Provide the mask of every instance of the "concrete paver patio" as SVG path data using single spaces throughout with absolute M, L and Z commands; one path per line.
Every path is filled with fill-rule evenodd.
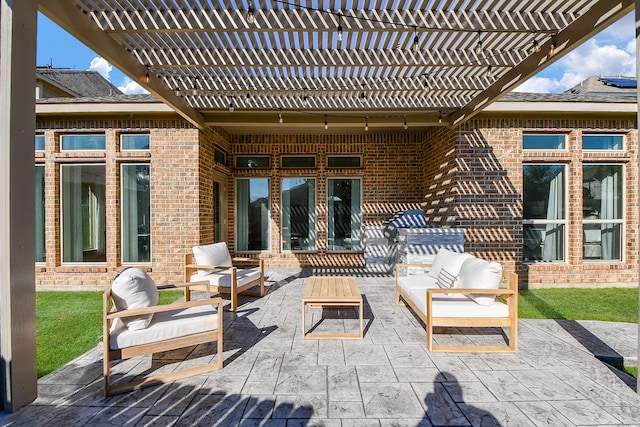
M 604 364 L 599 358 L 618 363 L 636 364 L 637 325 L 588 322 L 519 320 L 519 350 L 517 354 L 429 353 L 425 347 L 425 328 L 408 308 L 394 305 L 394 280 L 391 276 L 368 274 L 361 270 L 273 270 L 268 271 L 269 290 L 264 298 L 241 298 L 238 312 L 225 312 L 224 369 L 211 373 L 104 399 L 103 395 L 102 356 L 98 347 L 39 381 L 39 397 L 35 402 L 14 414 L 0 416 L 0 424 L 38 426 L 165 425 L 188 426 L 317 426 L 340 427 L 431 426 L 640 425 L 640 398 L 635 392 L 636 380 Z M 300 301 L 307 276 L 313 274 L 354 275 L 365 300 L 365 334 L 363 340 L 302 340 Z M 215 346 L 202 346 L 124 361 L 113 366 L 114 374 L 141 375 L 152 369 L 169 370 L 185 364 L 197 364 L 214 356 Z M 355 330 L 358 320 L 354 310 L 313 310 L 313 321 L 326 331 Z M 489 337 L 471 329 L 437 337 L 442 340 L 476 341 L 502 339 L 495 329 Z

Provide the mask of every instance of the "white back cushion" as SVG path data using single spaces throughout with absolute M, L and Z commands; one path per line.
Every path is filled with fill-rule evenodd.
M 437 279 L 441 269 L 445 267 L 450 274 L 457 276 L 459 273 L 462 263 L 467 259 L 472 258 L 472 255 L 465 253 L 459 253 L 451 251 L 445 248 L 440 248 L 436 256 L 428 273 L 429 276 Z
M 130 267 L 122 271 L 114 280 L 111 287 L 113 303 L 118 311 L 129 309 L 143 308 L 158 305 L 158 290 L 153 280 L 143 271 L 137 268 Z M 132 330 L 137 330 L 146 328 L 151 322 L 153 314 L 139 316 L 120 318 L 126 327 Z
M 222 267 L 232 267 L 232 261 L 227 246 L 225 242 L 221 242 L 213 244 L 200 246 L 194 246 L 192 250 L 195 257 L 196 264 L 201 265 L 208 265 Z M 211 269 L 199 269 L 197 274 L 203 276 L 215 271 Z
M 498 289 L 502 278 L 502 274 L 503 270 L 501 264 L 494 262 L 489 262 L 475 257 L 464 261 L 461 267 L 459 277 L 459 287 L 467 289 Z M 487 295 L 471 294 L 470 297 L 477 303 L 483 305 L 491 305 L 495 300 L 495 296 Z

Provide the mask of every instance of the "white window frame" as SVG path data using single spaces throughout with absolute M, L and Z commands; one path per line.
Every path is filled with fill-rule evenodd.
M 608 133 L 596 132 L 598 133 L 583 132 L 580 137 L 580 146 L 583 152 L 592 153 L 621 153 L 625 152 L 627 141 L 626 134 L 618 132 Z M 583 140 L 584 136 L 620 136 L 622 139 L 622 148 L 618 149 L 583 149 Z
M 359 176 L 330 176 L 326 178 L 326 188 L 325 193 L 327 198 L 326 201 L 326 214 L 325 219 L 327 226 L 327 242 L 326 249 L 327 253 L 360 253 L 364 251 L 364 236 L 363 213 L 363 179 Z M 328 198 L 329 190 L 329 180 L 358 180 L 360 183 L 360 198 L 359 202 L 360 208 L 360 249 L 356 250 L 341 250 L 329 249 L 329 236 L 329 202 Z
M 280 198 L 281 202 L 280 225 L 280 231 L 281 235 L 280 242 L 280 248 L 281 252 L 302 253 L 318 253 L 318 214 L 317 216 L 318 208 L 318 178 L 313 176 L 286 176 L 281 178 L 280 183 Z M 283 239 L 283 231 L 282 227 L 284 215 L 284 209 L 282 208 L 282 204 L 283 182 L 286 179 L 298 179 L 313 180 L 315 188 L 314 195 L 315 222 L 315 226 L 316 240 L 315 249 L 301 250 L 293 250 L 295 249 L 286 250 L 283 248 L 284 244 Z
M 149 166 L 149 178 L 151 181 L 152 171 L 152 167 L 150 163 L 138 162 L 134 163 L 130 162 L 122 162 L 120 165 L 120 259 L 122 265 L 151 265 L 153 258 L 153 241 L 152 237 L 153 233 L 153 229 L 150 225 L 149 246 L 150 246 L 149 253 L 149 262 L 128 261 L 124 261 L 124 248 L 122 241 L 124 234 L 125 215 L 124 214 L 124 189 L 122 184 L 123 168 L 126 166 Z M 153 217 L 153 206 L 151 202 L 151 189 L 150 187 L 149 196 L 150 200 L 149 201 L 149 222 Z
M 235 251 L 236 253 L 251 254 L 267 252 L 271 251 L 272 226 L 271 203 L 273 203 L 271 187 L 271 177 L 267 176 L 249 176 L 247 177 L 236 177 L 234 180 L 234 218 L 235 224 L 234 231 Z M 239 213 L 237 200 L 238 194 L 238 180 L 249 180 L 253 179 L 267 179 L 267 184 L 269 201 L 270 205 L 268 211 L 268 233 L 267 240 L 268 244 L 266 249 L 260 250 L 238 250 L 238 215 Z
M 541 132 L 523 132 L 522 135 L 522 144 L 521 144 L 523 151 L 528 152 L 536 152 L 543 151 L 556 152 L 554 153 L 561 152 L 569 152 L 569 146 L 568 135 L 565 133 Z M 541 136 L 549 136 L 547 135 L 557 136 L 559 135 L 564 137 L 564 148 L 557 149 L 547 148 L 542 148 L 538 149 L 534 148 L 524 148 L 524 137 L 528 135 Z
M 151 150 L 151 135 L 148 133 L 132 133 L 124 132 L 119 134 L 119 147 L 121 152 L 147 152 Z M 147 136 L 149 139 L 149 148 L 143 149 L 127 149 L 123 148 L 123 136 Z
M 59 133 L 59 143 L 61 152 L 95 152 L 102 153 L 106 152 L 107 147 L 106 134 L 103 132 L 85 132 L 81 133 L 69 132 Z M 65 136 L 82 136 L 84 135 L 92 135 L 90 136 L 100 135 L 104 136 L 105 140 L 105 149 L 87 149 L 83 148 L 81 149 L 63 149 L 63 140 Z
M 569 195 L 568 190 L 569 186 L 568 165 L 564 163 L 522 163 L 523 173 L 523 186 L 524 184 L 524 166 L 549 166 L 553 165 L 562 166 L 564 169 L 565 182 L 564 183 L 564 206 L 565 218 L 561 220 L 533 219 L 527 219 L 523 217 L 523 241 L 524 239 L 524 225 L 546 225 L 548 224 L 555 225 L 559 224 L 564 226 L 563 241 L 565 242 L 562 253 L 563 253 L 563 260 L 546 261 L 544 260 L 523 260 L 523 264 L 539 264 L 541 263 L 568 264 L 568 250 L 569 242 L 568 238 L 569 234 L 569 218 L 570 214 L 569 209 Z M 523 197 L 523 207 L 525 201 Z
M 100 162 L 95 163 L 61 163 L 58 170 L 59 176 L 59 196 L 60 204 L 59 202 L 60 222 L 60 264 L 66 266 L 107 266 L 107 260 L 95 262 L 82 262 L 64 261 L 64 214 L 63 191 L 62 169 L 65 167 L 74 166 L 103 166 L 105 171 L 105 187 L 106 187 L 107 176 L 107 170 L 106 163 Z M 105 240 L 105 258 L 107 255 L 107 244 Z M 105 219 L 105 227 L 107 226 L 108 216 Z M 106 189 L 105 189 L 105 210 L 106 208 Z
M 622 214 L 620 219 L 586 219 L 582 218 L 582 228 L 584 231 L 584 224 L 620 224 L 620 259 L 607 260 L 589 259 L 584 259 L 584 248 L 581 254 L 583 264 L 614 264 L 624 263 L 626 258 L 625 244 L 626 240 L 626 215 L 627 209 L 626 192 L 626 176 L 627 174 L 625 164 L 608 162 L 583 162 L 581 169 L 581 176 L 582 178 L 580 183 L 582 188 L 584 182 L 584 178 L 582 174 L 584 170 L 584 166 L 620 166 L 622 173 Z M 584 233 L 582 233 L 581 240 L 582 245 L 584 245 Z

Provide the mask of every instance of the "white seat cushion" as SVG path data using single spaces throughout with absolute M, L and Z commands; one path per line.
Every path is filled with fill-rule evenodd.
M 158 304 L 158 291 L 154 282 L 145 272 L 138 268 L 129 267 L 118 274 L 114 280 L 111 287 L 111 295 L 117 311 L 150 307 Z M 133 330 L 146 328 L 152 320 L 153 314 L 122 318 L 122 321 L 126 327 Z
M 428 273 L 428 275 L 436 279 L 437 279 L 441 269 L 445 267 L 450 274 L 457 276 L 464 261 L 474 257 L 470 254 L 466 253 L 459 253 L 451 251 L 445 248 L 440 248 L 436 256 Z
M 433 298 L 433 308 L 432 317 L 452 317 L 456 318 L 477 317 L 487 318 L 491 317 L 502 318 L 508 317 L 508 308 L 506 304 L 496 301 L 488 305 L 481 305 L 468 298 L 462 294 L 439 294 Z M 426 289 L 413 288 L 406 291 L 412 301 L 421 312 L 426 315 Z
M 203 276 L 198 274 L 191 275 L 190 281 L 209 281 L 211 286 L 231 287 L 231 272 L 228 270 L 220 270 Z M 237 286 L 242 286 L 251 282 L 260 279 L 260 268 L 251 268 L 249 269 L 237 269 Z
M 425 275 L 414 275 L 410 276 L 402 276 L 398 277 L 398 285 L 402 290 L 406 292 L 410 289 L 420 289 L 424 290 L 429 289 L 436 289 L 440 287 L 436 284 L 437 280 L 429 276 Z
M 139 330 L 127 329 L 118 318 L 113 325 L 109 342 L 110 349 L 122 349 L 134 346 L 164 341 L 178 337 L 191 335 L 217 329 L 217 311 L 213 305 L 191 307 L 183 310 L 174 310 L 165 312 L 155 313 L 153 319 L 147 328 Z
M 206 265 L 224 267 L 232 267 L 232 260 L 226 244 L 225 242 L 221 242 L 213 244 L 200 246 L 193 246 L 192 251 L 197 265 Z M 210 269 L 198 269 L 198 274 L 203 276 L 214 271 Z

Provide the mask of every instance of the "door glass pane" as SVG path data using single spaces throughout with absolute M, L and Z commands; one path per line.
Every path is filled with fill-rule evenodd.
M 122 166 L 122 180 L 121 184 L 122 192 L 122 262 L 151 262 L 150 191 L 150 165 L 128 164 Z
M 327 192 L 328 212 L 328 251 L 361 251 L 361 192 L 359 179 L 329 179 Z
M 105 181 L 105 165 L 61 165 L 61 180 L 62 184 L 61 193 L 62 227 L 63 262 L 106 262 L 105 242 L 106 238 Z
M 270 205 L 269 179 L 265 178 L 256 178 L 244 179 L 237 179 L 236 185 L 237 227 L 237 251 L 260 251 L 269 249 L 269 240 L 270 234 L 269 229 L 270 217 L 269 213 Z
M 295 250 L 305 251 L 316 250 L 316 236 L 315 179 L 297 178 L 286 178 L 282 180 L 282 246 L 283 250 Z
M 36 166 L 35 171 L 35 183 L 36 187 L 35 192 L 35 221 L 36 225 L 35 230 L 36 256 L 35 262 L 45 262 L 46 251 L 45 248 L 45 194 L 44 190 L 45 186 L 44 166 Z

